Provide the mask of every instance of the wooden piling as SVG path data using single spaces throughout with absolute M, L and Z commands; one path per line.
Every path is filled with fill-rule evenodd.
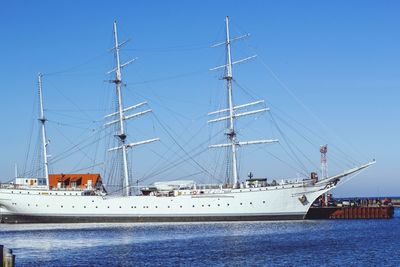
M 4 247 L 3 245 L 0 245 L 0 256 L 1 262 L 3 267 L 15 267 L 15 255 L 13 255 L 12 250 Z
M 3 245 L 0 245 L 0 263 L 3 264 Z

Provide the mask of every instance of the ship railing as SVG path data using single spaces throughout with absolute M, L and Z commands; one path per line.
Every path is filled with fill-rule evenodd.
M 84 191 L 89 189 L 79 188 L 64 188 L 52 187 L 51 190 L 54 191 Z
M 272 183 L 268 183 L 267 182 L 266 187 L 275 187 L 288 185 L 299 186 L 308 186 L 313 184 L 313 182 L 311 179 L 307 179 L 301 180 L 295 179 L 297 180 L 283 180 L 279 182 L 275 181 L 270 182 Z
M 227 188 L 225 187 L 221 184 L 198 184 L 194 185 L 191 189 L 196 190 L 215 189 L 218 189 Z
M 18 188 L 18 185 L 10 183 L 0 183 L 0 188 L 5 189 L 14 189 Z

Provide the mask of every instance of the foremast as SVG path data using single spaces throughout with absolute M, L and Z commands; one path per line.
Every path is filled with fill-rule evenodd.
M 42 89 L 42 80 L 43 74 L 39 73 L 38 76 L 38 82 L 39 104 L 39 110 L 40 114 L 39 120 L 41 127 L 42 147 L 43 161 L 44 177 L 46 181 L 46 185 L 48 190 L 50 189 L 49 179 L 48 162 L 48 153 L 47 148 L 48 144 L 46 132 L 46 127 L 45 125 L 47 120 L 46 119 L 44 113 L 44 107 Z
M 237 163 L 237 148 L 243 145 L 274 143 L 279 141 L 277 140 L 262 140 L 239 142 L 236 137 L 235 122 L 238 117 L 250 115 L 268 111 L 268 108 L 264 108 L 240 113 L 236 113 L 236 110 L 250 107 L 251 106 L 264 103 L 264 100 L 261 100 L 245 104 L 235 106 L 233 99 L 233 87 L 232 83 L 233 79 L 233 65 L 239 63 L 255 58 L 255 55 L 233 62 L 231 52 L 231 42 L 237 40 L 250 36 L 248 34 L 231 39 L 230 37 L 229 22 L 229 18 L 228 15 L 225 19 L 226 33 L 226 41 L 214 45 L 211 47 L 216 47 L 224 44 L 226 48 L 226 63 L 227 64 L 210 69 L 211 70 L 225 69 L 225 74 L 223 79 L 226 80 L 227 96 L 227 108 L 209 113 L 208 115 L 225 114 L 225 116 L 207 121 L 211 123 L 222 121 L 227 121 L 227 129 L 226 134 L 228 143 L 225 144 L 211 145 L 210 148 L 227 147 L 231 147 L 230 155 L 232 164 L 231 167 L 232 178 L 228 177 L 228 184 L 230 184 L 234 187 L 237 187 L 239 179 Z
M 114 20 L 113 28 L 115 45 L 113 49 L 114 53 L 116 67 L 112 70 L 107 73 L 109 74 L 115 71 L 115 79 L 111 81 L 115 84 L 115 88 L 117 97 L 117 111 L 104 117 L 118 117 L 112 121 L 105 124 L 107 126 L 118 123 L 118 134 L 116 135 L 119 141 L 119 146 L 114 148 L 109 149 L 110 152 L 116 150 L 121 151 L 122 157 L 123 186 L 125 196 L 131 196 L 131 190 L 128 165 L 127 149 L 132 147 L 160 140 L 159 138 L 155 138 L 134 143 L 126 143 L 127 135 L 125 127 L 125 120 L 131 119 L 145 114 L 153 110 L 149 109 L 130 115 L 125 115 L 126 112 L 143 106 L 147 104 L 147 102 L 143 102 L 127 108 L 124 108 L 123 103 L 123 99 L 121 90 L 122 80 L 122 68 L 133 62 L 135 59 L 130 60 L 122 65 L 120 62 L 120 47 L 127 42 L 119 43 L 118 41 L 117 24 Z

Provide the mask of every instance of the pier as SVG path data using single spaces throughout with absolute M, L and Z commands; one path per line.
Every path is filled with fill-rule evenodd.
M 400 207 L 398 199 L 394 200 L 388 198 L 376 199 L 370 198 L 355 198 L 347 200 L 334 200 L 331 195 L 326 198 L 330 200 L 325 203 L 325 196 L 322 196 L 313 203 L 306 216 L 305 219 L 391 219 L 394 215 L 394 207 Z
M 357 207 L 312 207 L 306 215 L 306 219 L 389 219 L 393 218 L 394 212 L 394 206 L 370 207 L 359 206 Z

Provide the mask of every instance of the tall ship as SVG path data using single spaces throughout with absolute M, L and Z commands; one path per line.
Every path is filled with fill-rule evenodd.
M 238 160 L 237 153 L 239 146 L 262 145 L 280 142 L 275 139 L 265 140 L 239 141 L 237 137 L 236 123 L 238 118 L 269 111 L 266 107 L 254 109 L 257 105 L 262 104 L 262 100 L 238 105 L 234 103 L 232 66 L 245 60 L 232 61 L 231 52 L 231 42 L 242 37 L 230 38 L 229 19 L 225 18 L 226 40 L 215 46 L 226 46 L 226 64 L 213 69 L 224 69 L 224 79 L 226 83 L 226 107 L 208 114 L 213 117 L 208 123 L 226 123 L 226 142 L 222 144 L 212 144 L 210 148 L 226 148 L 229 159 L 229 179 L 219 184 L 199 184 L 190 180 L 163 181 L 133 189 L 131 181 L 127 154 L 130 148 L 158 141 L 159 137 L 133 143 L 128 142 L 127 121 L 152 111 L 150 109 L 131 114 L 131 112 L 146 103 L 141 103 L 128 107 L 123 106 L 122 81 L 122 68 L 131 62 L 120 64 L 120 44 L 118 40 L 117 23 L 113 24 L 115 65 L 113 82 L 115 86 L 117 109 L 105 117 L 110 119 L 105 126 L 113 125 L 117 130 L 116 138 L 119 145 L 107 149 L 111 153 L 119 153 L 123 190 L 123 194 L 109 194 L 100 174 L 49 174 L 48 147 L 45 113 L 42 88 L 42 75 L 38 75 L 38 85 L 40 110 L 39 119 L 40 127 L 43 177 L 17 177 L 14 182 L 1 184 L 0 191 L 0 222 L 5 223 L 75 223 L 98 222 L 179 222 L 204 221 L 300 220 L 304 218 L 313 202 L 323 194 L 336 187 L 344 177 L 352 175 L 372 165 L 375 161 L 349 169 L 335 175 L 318 179 L 317 173 L 311 173 L 308 179 L 278 182 L 263 178 L 254 178 L 249 175 L 249 179 L 240 182 L 238 171 Z

